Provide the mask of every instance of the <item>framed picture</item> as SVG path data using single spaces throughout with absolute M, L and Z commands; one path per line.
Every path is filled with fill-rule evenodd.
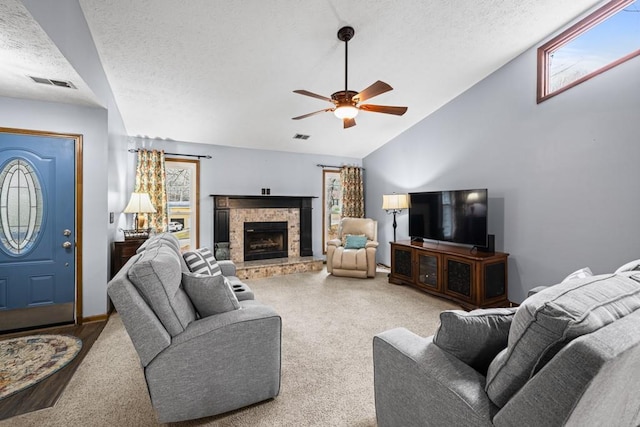
M 327 242 L 338 237 L 338 229 L 342 215 L 342 192 L 340 176 L 340 170 L 333 170 L 325 169 L 323 172 L 323 253 L 326 253 Z

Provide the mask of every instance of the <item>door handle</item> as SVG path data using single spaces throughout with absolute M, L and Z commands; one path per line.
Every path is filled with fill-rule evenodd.
M 63 231 L 63 235 L 67 237 L 71 235 L 71 230 L 67 229 L 66 229 Z
M 72 243 L 68 241 L 67 241 L 62 244 L 62 246 L 63 248 L 68 249 L 72 247 Z

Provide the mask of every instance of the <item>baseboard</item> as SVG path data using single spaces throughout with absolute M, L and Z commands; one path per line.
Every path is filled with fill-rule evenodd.
M 83 317 L 81 323 L 83 324 L 93 322 L 99 322 L 108 320 L 109 316 L 106 312 L 105 314 L 97 315 L 93 316 Z

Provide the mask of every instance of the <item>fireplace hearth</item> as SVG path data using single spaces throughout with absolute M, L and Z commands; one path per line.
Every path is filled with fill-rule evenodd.
M 285 221 L 273 221 L 269 222 L 244 222 L 244 261 L 269 259 L 274 258 L 282 258 L 288 256 L 288 223 Z

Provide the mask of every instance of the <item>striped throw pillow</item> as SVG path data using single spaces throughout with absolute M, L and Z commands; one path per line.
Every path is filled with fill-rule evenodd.
M 210 271 L 209 275 L 216 276 L 222 274 L 221 269 L 216 260 L 213 254 L 209 248 L 201 248 L 196 250 L 204 259 L 207 263 L 209 267 Z
M 183 257 L 189 269 L 193 273 L 215 276 L 223 274 L 212 252 L 207 248 L 200 248 L 195 251 L 191 251 L 183 253 Z

